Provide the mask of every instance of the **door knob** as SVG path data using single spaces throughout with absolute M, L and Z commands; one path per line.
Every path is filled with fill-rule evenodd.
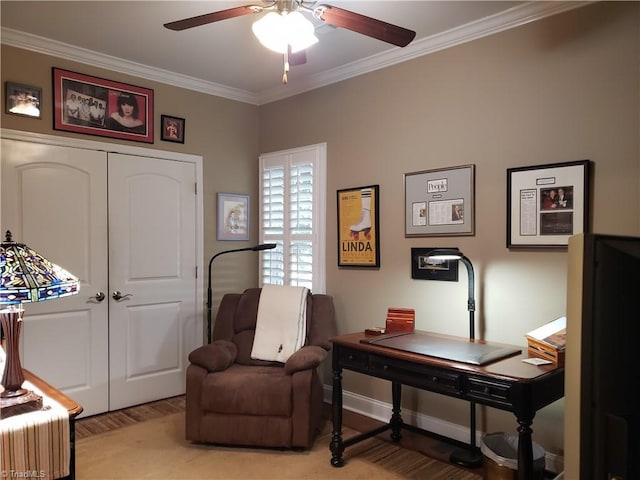
M 98 302 L 102 302 L 105 298 L 106 297 L 104 293 L 102 292 L 98 292 L 97 294 L 91 297 L 90 298 L 90 299 L 94 299 Z
M 127 294 L 123 295 L 120 291 L 116 291 L 112 294 L 112 298 L 117 301 L 131 296 L 131 294 Z

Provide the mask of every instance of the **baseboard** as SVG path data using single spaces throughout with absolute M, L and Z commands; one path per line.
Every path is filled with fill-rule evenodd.
M 441 420 L 437 418 L 417 412 L 402 409 L 402 419 L 405 423 L 460 442 L 468 443 L 470 434 L 468 427 Z M 343 409 L 386 423 L 392 415 L 392 405 L 384 402 L 347 391 L 343 391 Z M 557 474 L 563 471 L 564 467 L 563 457 L 549 452 L 545 452 L 545 470 L 552 473 Z M 324 401 L 328 404 L 332 404 L 332 387 L 324 384 Z M 476 431 L 476 444 L 481 445 L 484 432 Z

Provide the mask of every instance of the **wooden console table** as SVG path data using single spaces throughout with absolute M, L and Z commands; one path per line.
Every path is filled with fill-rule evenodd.
M 60 391 L 29 371 L 24 370 L 25 379 L 39 389 L 43 394 L 59 403 L 62 407 L 67 409 L 69 417 L 70 451 L 69 475 L 63 478 L 63 480 L 75 480 L 75 418 L 82 413 L 83 407 L 77 403 Z
M 425 352 L 420 353 L 369 343 L 376 336 L 366 336 L 363 332 L 341 335 L 332 338 L 333 395 L 332 399 L 333 431 L 330 447 L 332 454 L 331 464 L 336 468 L 344 465 L 343 454 L 346 447 L 390 429 L 392 441 L 400 440 L 400 430 L 404 427 L 401 416 L 401 384 L 512 412 L 516 416 L 519 434 L 518 457 L 518 480 L 534 480 L 533 463 L 532 424 L 536 411 L 564 396 L 564 368 L 553 364 L 537 366 L 522 362 L 527 356 L 526 347 L 517 347 L 445 335 L 416 331 L 415 335 L 422 336 L 431 343 L 441 339 L 443 344 L 457 346 L 464 350 L 470 342 L 485 346 L 510 347 L 523 350 L 514 355 L 481 365 L 453 361 L 442 358 L 442 353 L 432 357 Z M 389 423 L 372 431 L 343 440 L 342 435 L 342 369 L 392 381 L 392 415 Z M 420 337 L 413 337 L 410 343 L 415 344 Z

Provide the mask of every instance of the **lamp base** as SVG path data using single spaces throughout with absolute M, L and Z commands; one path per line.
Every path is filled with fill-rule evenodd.
M 41 410 L 43 405 L 41 396 L 31 391 L 24 391 L 27 392 L 19 396 L 5 397 L 0 396 L 0 419 L 4 419 L 16 415 Z
M 450 462 L 469 468 L 476 468 L 481 466 L 483 461 L 483 457 L 481 452 L 477 449 L 464 449 L 460 448 L 455 450 L 451 453 L 449 458 Z

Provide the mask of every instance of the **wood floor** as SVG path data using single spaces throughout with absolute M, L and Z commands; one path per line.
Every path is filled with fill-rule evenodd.
M 399 445 L 405 448 L 419 452 L 425 455 L 438 460 L 449 463 L 449 456 L 459 445 L 445 441 L 435 435 L 433 436 L 426 435 L 406 430 L 402 430 Z M 361 432 L 367 432 L 383 425 L 383 423 L 366 416 L 345 410 L 343 412 L 343 424 L 348 427 Z M 390 432 L 386 431 L 376 437 L 390 442 Z M 479 475 L 483 475 L 483 467 L 472 469 L 464 469 Z M 331 419 L 330 405 L 326 404 L 327 419 Z
M 78 419 L 75 428 L 77 440 L 154 418 L 184 411 L 185 407 L 185 395 L 174 397 L 127 408 L 120 410 Z M 432 458 L 448 463 L 450 454 L 457 446 L 441 439 L 403 430 L 401 439 L 399 443 L 402 447 L 419 452 Z M 343 426 L 362 432 L 369 431 L 384 424 L 378 421 L 362 415 L 345 410 L 343 414 Z M 331 407 L 326 403 L 324 412 L 327 419 L 331 419 Z M 387 431 L 377 436 L 382 440 L 389 441 L 389 432 Z M 465 469 L 482 476 L 482 468 L 475 469 Z
M 78 419 L 75 424 L 75 436 L 76 440 L 88 437 L 92 435 L 103 433 L 119 428 L 147 420 L 175 413 L 181 412 L 185 410 L 185 395 L 179 396 L 152 402 L 115 411 L 105 413 Z

